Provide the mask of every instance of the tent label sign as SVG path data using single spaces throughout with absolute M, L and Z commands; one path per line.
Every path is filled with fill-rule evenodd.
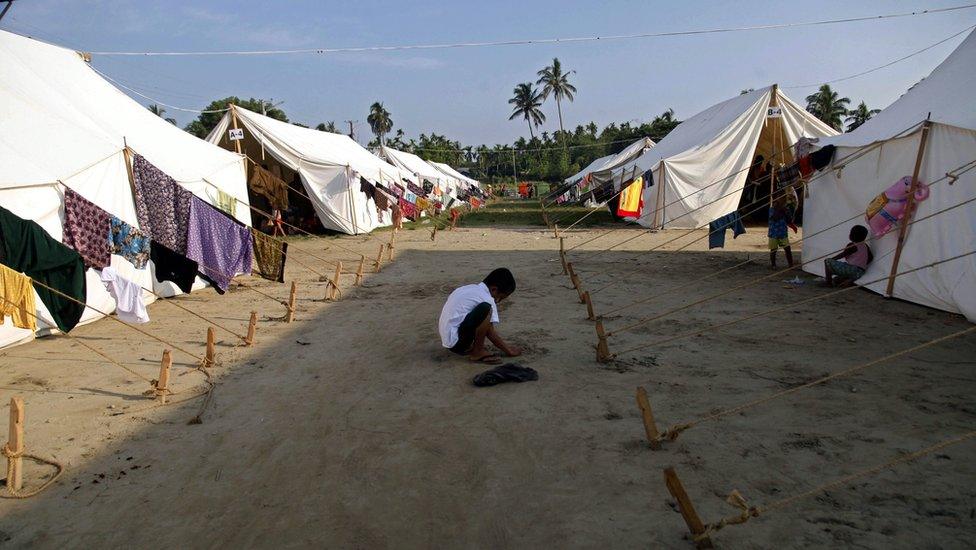
M 233 141 L 242 140 L 244 137 L 243 129 L 229 129 L 229 139 Z
M 767 107 L 767 118 L 781 118 L 782 114 L 781 107 Z

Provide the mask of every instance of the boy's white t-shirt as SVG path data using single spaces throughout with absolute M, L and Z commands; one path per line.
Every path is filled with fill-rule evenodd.
M 461 323 L 474 307 L 483 302 L 489 303 L 492 309 L 491 318 L 491 323 L 495 324 L 500 323 L 496 304 L 487 286 L 483 282 L 464 286 L 456 289 L 450 294 L 442 309 L 439 320 L 439 331 L 443 347 L 448 348 L 454 347 L 458 341 L 458 328 Z

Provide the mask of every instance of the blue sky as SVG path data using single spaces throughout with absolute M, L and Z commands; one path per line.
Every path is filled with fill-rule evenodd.
M 839 78 L 889 62 L 976 23 L 976 9 L 917 17 L 791 29 L 574 44 L 514 46 L 463 49 L 252 57 L 94 57 L 96 68 L 163 103 L 200 109 L 212 99 L 231 95 L 275 98 L 292 120 L 312 125 L 325 121 L 358 120 L 357 131 L 362 142 L 369 131 L 365 119 L 372 101 L 383 101 L 398 127 L 412 137 L 431 130 L 467 144 L 508 142 L 528 132 L 524 121 L 508 121 L 512 88 L 519 82 L 534 81 L 536 71 L 558 56 L 580 90 L 576 102 L 563 106 L 566 127 L 589 122 L 646 121 L 671 106 L 681 119 L 747 88 L 779 83 L 782 87 Z M 176 51 L 279 49 L 439 43 L 621 34 L 818 20 L 961 5 L 965 1 L 752 2 L 547 1 L 410 2 L 250 1 L 17 0 L 0 27 L 81 50 Z M 965 35 L 889 68 L 834 86 L 842 95 L 883 108 L 935 67 Z M 555 103 L 548 103 L 546 130 L 558 130 Z M 814 87 L 785 90 L 800 103 Z M 169 110 L 182 126 L 196 115 Z

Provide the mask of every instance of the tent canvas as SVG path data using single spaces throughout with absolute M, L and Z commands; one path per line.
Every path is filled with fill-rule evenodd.
M 922 134 L 921 125 L 930 114 L 931 125 L 920 168 L 919 181 L 932 184 L 929 197 L 919 204 L 913 218 L 920 221 L 909 226 L 897 272 L 905 272 L 938 261 L 976 250 L 976 203 L 969 203 L 933 216 L 937 212 L 976 198 L 976 171 L 967 172 L 951 185 L 944 180 L 933 184 L 948 172 L 976 159 L 976 111 L 973 107 L 972 95 L 976 85 L 976 33 L 971 33 L 950 56 L 927 77 L 887 108 L 850 133 L 821 140 L 821 145 L 832 144 L 837 147 L 832 167 L 821 173 L 812 185 L 805 206 L 804 230 L 811 235 L 803 241 L 805 258 L 818 258 L 832 253 L 847 244 L 850 227 L 856 224 L 867 225 L 863 214 L 870 201 L 904 176 L 912 176 Z M 897 277 L 893 289 L 893 297 L 947 311 L 961 313 L 976 323 L 976 258 L 969 256 Z M 890 275 L 899 232 L 897 227 L 881 238 L 868 241 L 876 257 L 860 280 L 866 282 Z M 805 271 L 823 276 L 823 260 L 803 265 Z M 887 280 L 864 286 L 880 294 L 886 293 Z M 851 222 L 839 223 L 853 217 Z
M 237 106 L 227 112 L 208 137 L 208 141 L 231 150 L 237 149 L 227 134 L 234 125 L 235 111 L 237 121 L 245 136 L 241 152 L 259 164 L 265 154 L 299 175 L 304 188 L 323 226 L 329 229 L 349 234 L 367 233 L 382 225 L 389 225 L 391 217 L 387 216 L 380 220 L 374 202 L 360 191 L 360 175 L 373 183 L 399 182 L 403 175 L 393 166 L 384 162 L 347 136 L 302 127 L 274 119 Z
M 645 137 L 630 144 L 619 152 L 596 159 L 579 172 L 565 179 L 563 183 L 571 183 L 579 180 L 589 174 L 593 183 L 602 184 L 612 179 L 616 170 L 621 168 L 621 174 L 625 172 L 624 167 L 632 168 L 635 160 L 645 152 L 655 146 L 655 142 Z
M 698 228 L 737 209 L 748 174 L 748 169 L 757 153 L 780 164 L 792 162 L 790 147 L 802 137 L 817 138 L 836 135 L 836 131 L 816 118 L 786 96 L 774 85 L 737 96 L 713 106 L 684 121 L 652 148 L 637 158 L 633 165 L 638 175 L 650 171 L 654 185 L 644 190 L 645 215 L 637 220 L 642 226 L 658 228 Z M 767 108 L 778 105 L 782 113 L 779 118 L 767 118 Z
M 475 187 L 480 187 L 480 182 L 464 175 L 446 163 L 442 163 L 431 161 L 428 163 L 430 164 L 448 176 L 454 178 L 459 181 Z
M 406 173 L 412 175 L 413 179 L 427 180 L 437 185 L 443 189 L 450 195 L 456 196 L 462 182 L 446 174 L 418 156 L 410 153 L 393 149 L 386 146 L 381 146 L 379 155 Z M 423 183 L 422 181 L 414 181 L 419 185 Z
M 62 211 L 64 187 L 71 188 L 113 215 L 138 227 L 123 148 L 127 145 L 200 197 L 210 203 L 217 188 L 245 202 L 236 209 L 238 220 L 250 225 L 243 161 L 237 157 L 192 136 L 148 111 L 95 73 L 78 52 L 0 30 L 0 144 L 0 204 L 20 217 L 38 222 L 55 240 L 62 237 Z M 156 284 L 149 269 L 138 270 L 122 257 L 112 256 L 112 264 L 121 275 L 165 297 L 180 292 L 172 283 Z M 104 312 L 114 311 L 114 302 L 93 270 L 87 270 L 87 304 Z M 5 323 L 0 329 L 0 347 L 32 338 L 31 332 Z M 41 302 L 38 300 L 39 336 L 52 331 L 53 321 Z M 102 316 L 87 308 L 81 323 L 93 321 Z M 153 298 L 148 292 L 144 298 L 148 304 Z

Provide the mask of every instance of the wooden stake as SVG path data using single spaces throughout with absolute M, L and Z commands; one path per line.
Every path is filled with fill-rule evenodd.
M 603 363 L 607 363 L 611 361 L 612 357 L 609 352 L 606 335 L 602 320 L 597 319 L 595 323 L 595 328 L 598 338 L 598 342 L 596 350 L 596 357 L 598 362 Z
M 927 118 L 922 127 L 922 131 L 911 183 L 907 197 L 905 215 L 899 222 L 900 227 L 896 250 L 892 262 L 891 269 L 886 288 L 885 296 L 890 298 L 893 293 L 896 276 L 908 229 L 915 205 L 915 201 L 914 194 L 917 188 L 918 181 L 918 177 L 923 159 L 931 123 Z
M 596 316 L 595 316 L 590 295 L 588 291 L 584 291 L 583 294 L 585 304 L 586 304 L 588 316 L 587 319 L 590 320 L 596 320 Z
M 433 243 L 436 239 L 437 231 L 437 227 L 438 226 L 434 225 L 431 235 L 430 241 L 431 240 Z
M 332 283 L 328 287 L 328 291 L 325 299 L 332 301 L 337 300 L 339 293 L 339 286 L 342 269 L 342 263 L 341 261 L 337 263 L 336 269 Z
M 160 403 L 164 405 L 167 401 L 168 387 L 168 381 L 170 374 L 170 370 L 172 362 L 171 351 L 167 349 L 165 349 L 162 354 L 161 365 L 159 376 L 156 386 L 156 396 Z
M 215 329 L 212 327 L 208 327 L 207 331 L 206 348 L 206 352 L 203 366 L 207 368 L 215 366 Z
M 581 304 L 585 304 L 585 299 L 584 295 L 586 291 L 584 291 L 582 284 L 579 278 L 577 276 L 575 283 L 579 301 Z
M 553 228 L 554 238 L 559 238 L 558 229 L 558 223 L 554 223 L 556 224 L 553 224 Z
M 292 323 L 294 320 L 296 309 L 297 285 L 297 281 L 292 281 L 289 296 L 288 307 L 288 311 L 286 321 L 288 323 Z
M 567 269 L 567 271 L 570 277 L 571 281 L 576 277 L 572 262 L 568 262 L 566 263 Z
M 247 346 L 251 346 L 254 344 L 256 328 L 257 320 L 257 311 L 251 311 L 247 332 L 245 343 Z
M 705 527 L 702 521 L 698 515 L 673 467 L 669 467 L 664 470 L 664 476 L 667 487 L 672 496 L 677 502 L 681 514 L 692 535 L 699 535 L 705 532 Z M 709 538 L 705 538 L 696 542 L 696 548 L 703 549 L 713 548 L 713 544 Z
M 360 263 L 356 273 L 356 278 L 354 284 L 357 287 L 362 285 L 366 260 L 366 256 L 362 254 Z
M 564 237 L 559 237 L 560 245 L 560 256 L 562 267 L 562 273 L 566 274 L 568 273 L 567 269 L 567 265 L 564 246 Z
M 388 247 L 389 250 L 388 261 L 393 262 L 394 260 L 394 251 L 395 245 L 396 229 L 391 234 L 391 238 Z
M 379 250 L 377 258 L 375 262 L 374 269 L 374 273 L 379 273 L 381 269 L 382 259 L 384 248 L 385 245 L 381 243 L 379 246 Z
M 24 453 L 24 404 L 21 397 L 12 397 L 10 403 L 10 417 L 8 441 L 6 445 L 8 451 L 15 456 Z M 23 478 L 22 456 L 8 457 L 8 473 L 6 485 L 9 490 L 15 492 L 22 488 Z
M 647 393 L 644 387 L 638 387 L 636 393 L 636 400 L 641 413 L 646 435 L 651 449 L 658 450 L 661 448 L 661 444 L 658 440 L 659 433 L 655 423 L 651 407 L 648 400 Z

